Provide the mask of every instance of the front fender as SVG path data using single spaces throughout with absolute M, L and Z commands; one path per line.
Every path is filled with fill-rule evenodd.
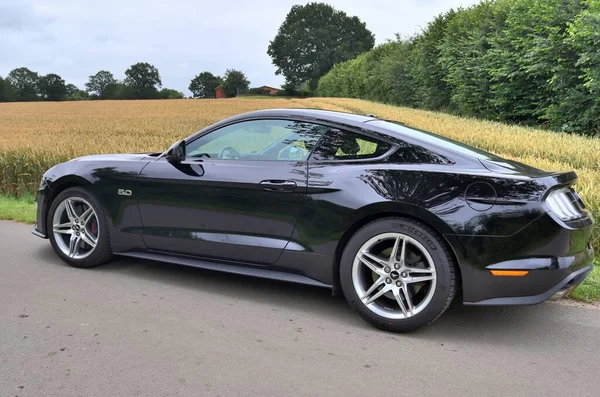
M 60 164 L 48 170 L 45 176 L 50 193 L 46 195 L 46 212 L 50 207 L 52 202 L 58 194 L 68 188 L 78 186 L 87 190 L 98 202 L 109 226 L 109 233 L 112 247 L 115 252 L 126 251 L 130 249 L 144 246 L 140 231 L 142 223 L 135 194 L 138 183 L 138 174 L 148 161 L 125 159 L 119 161 L 111 160 L 104 161 L 96 160 L 72 161 Z M 127 190 L 131 192 L 130 196 L 120 195 L 118 190 Z

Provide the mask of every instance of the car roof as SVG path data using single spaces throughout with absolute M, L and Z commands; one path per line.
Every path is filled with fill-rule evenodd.
M 241 114 L 233 117 L 227 120 L 232 121 L 238 119 L 243 119 L 257 117 L 298 117 L 310 119 L 321 120 L 353 125 L 364 123 L 376 119 L 374 116 L 368 116 L 338 111 L 327 110 L 306 108 L 281 108 L 277 109 L 265 109 Z

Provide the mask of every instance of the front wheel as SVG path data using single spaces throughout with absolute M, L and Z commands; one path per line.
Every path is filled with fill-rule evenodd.
M 53 202 L 48 213 L 47 223 L 52 247 L 59 257 L 72 266 L 86 268 L 97 266 L 109 260 L 112 256 L 108 232 L 108 226 L 104 214 L 96 200 L 84 188 L 69 188 L 58 195 Z
M 351 307 L 355 309 L 361 317 L 371 324 L 379 328 L 396 332 L 408 332 L 429 324 L 439 317 L 448 307 L 454 298 L 457 283 L 453 258 L 446 245 L 434 230 L 421 222 L 400 218 L 386 218 L 369 223 L 358 231 L 349 241 L 342 255 L 340 266 L 340 280 L 343 292 Z

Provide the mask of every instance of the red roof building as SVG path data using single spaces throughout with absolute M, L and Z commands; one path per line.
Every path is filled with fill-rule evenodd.
M 266 86 L 256 87 L 259 89 L 261 89 L 269 92 L 270 95 L 273 95 L 282 90 L 280 89 L 268 86 L 264 85 Z

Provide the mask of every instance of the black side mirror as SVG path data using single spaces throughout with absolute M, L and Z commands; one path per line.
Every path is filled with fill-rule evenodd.
M 174 163 L 184 161 L 186 157 L 186 144 L 184 140 L 177 142 L 171 146 L 167 152 L 166 157 L 167 161 Z

